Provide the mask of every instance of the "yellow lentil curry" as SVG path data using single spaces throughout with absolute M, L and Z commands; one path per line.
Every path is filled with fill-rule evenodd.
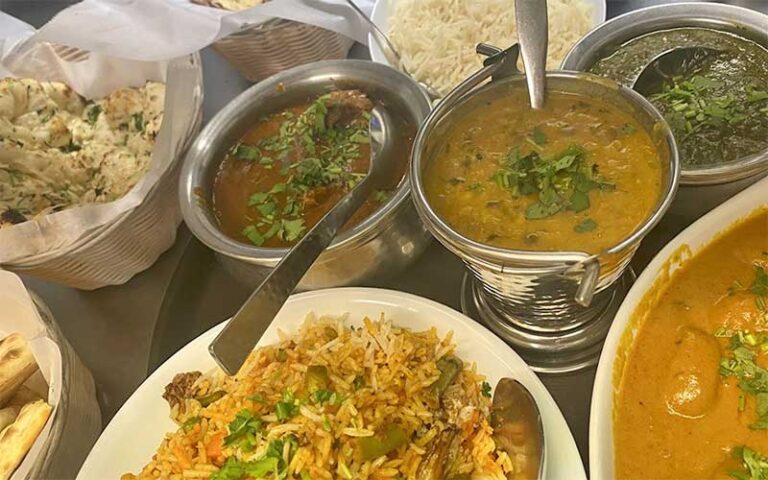
M 647 310 L 639 313 L 639 330 L 628 352 L 615 400 L 614 425 L 616 479 L 719 479 L 758 480 L 768 478 L 768 361 L 768 210 L 764 209 L 729 231 L 687 262 L 654 294 L 658 296 Z
M 455 230 L 473 240 L 502 248 L 541 251 L 575 250 L 596 253 L 616 244 L 628 236 L 647 218 L 658 199 L 661 189 L 661 166 L 655 145 L 648 132 L 628 114 L 600 100 L 566 93 L 549 92 L 544 110 L 531 110 L 525 90 L 497 99 L 470 112 L 453 126 L 446 143 L 427 166 L 424 177 L 425 192 L 432 207 Z

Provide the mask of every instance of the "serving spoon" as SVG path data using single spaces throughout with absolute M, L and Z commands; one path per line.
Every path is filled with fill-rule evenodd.
M 390 40 L 372 20 L 351 0 L 346 0 L 346 2 L 369 27 L 370 32 L 382 51 L 388 62 L 396 69 L 414 79 L 426 92 L 432 101 L 443 97 L 440 93 L 432 87 L 424 82 L 416 80 L 409 72 L 404 64 L 401 56 Z
M 542 109 L 545 101 L 546 79 L 546 62 L 548 43 L 548 37 L 547 2 L 542 0 L 515 0 L 516 23 L 519 45 L 525 71 L 526 81 L 528 88 L 531 107 L 535 109 Z
M 384 109 L 373 107 L 369 124 L 370 152 L 369 169 L 366 176 L 345 196 L 321 218 L 319 222 L 290 250 L 251 295 L 209 346 L 209 352 L 221 368 L 229 375 L 235 375 L 305 274 L 324 250 L 330 245 L 336 235 L 374 190 L 382 187 L 385 182 L 393 177 L 396 163 L 385 161 L 392 147 L 387 125 L 392 125 L 392 120 Z
M 494 441 L 505 451 L 510 454 L 518 449 L 522 444 L 527 446 L 525 454 L 529 460 L 524 475 L 525 480 L 538 480 L 544 478 L 546 450 L 543 424 L 540 411 L 536 402 L 529 390 L 517 380 L 505 377 L 500 379 L 496 386 L 492 401 L 492 423 Z
M 647 96 L 661 92 L 663 85 L 673 77 L 692 70 L 702 62 L 711 57 L 723 52 L 714 48 L 698 46 L 676 47 L 661 53 L 647 63 L 631 83 L 631 87 L 640 94 Z

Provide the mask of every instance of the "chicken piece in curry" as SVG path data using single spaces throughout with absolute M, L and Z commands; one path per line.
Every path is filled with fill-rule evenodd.
M 650 293 L 659 297 L 648 309 L 636 312 L 639 329 L 631 345 L 626 345 L 626 358 L 615 399 L 614 434 L 616 479 L 719 479 L 758 480 L 768 478 L 768 210 L 762 210 L 738 225 L 682 265 L 661 288 Z
M 262 247 L 282 248 L 293 245 L 367 174 L 370 157 L 368 125 L 373 104 L 364 93 L 354 90 L 343 90 L 330 93 L 265 117 L 258 121 L 229 152 L 220 167 L 214 183 L 213 194 L 214 213 L 224 233 L 237 240 Z M 360 223 L 388 199 L 404 174 L 405 164 L 404 160 L 387 190 L 377 191 L 354 215 L 347 226 Z

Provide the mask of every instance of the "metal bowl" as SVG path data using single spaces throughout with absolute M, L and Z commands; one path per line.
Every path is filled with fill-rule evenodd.
M 229 237 L 221 231 L 211 209 L 212 187 L 218 168 L 226 153 L 259 118 L 305 100 L 337 89 L 358 89 L 366 93 L 373 102 L 387 109 L 397 121 L 392 130 L 394 135 L 401 137 L 399 155 L 408 158 L 412 141 L 407 137 L 408 127 L 413 134 L 430 111 L 430 105 L 427 97 L 413 80 L 389 67 L 367 61 L 340 60 L 312 63 L 287 70 L 253 86 L 234 99 L 209 122 L 190 149 L 183 164 L 180 183 L 180 199 L 184 220 L 194 235 L 216 253 L 226 268 L 246 284 L 254 286 L 287 254 L 288 248 L 264 248 L 242 243 Z M 304 290 L 356 284 L 399 271 L 417 258 L 429 242 L 429 235 L 419 220 L 410 197 L 410 185 L 406 174 L 390 200 L 361 223 L 341 233 L 307 273 L 298 288 Z
M 754 41 L 768 48 L 768 16 L 753 10 L 729 5 L 710 3 L 678 3 L 650 7 L 633 11 L 615 18 L 601 25 L 586 35 L 573 47 L 564 60 L 562 66 L 562 70 L 587 71 L 600 59 L 615 51 L 619 46 L 632 39 L 652 32 L 683 27 L 702 27 L 729 32 Z M 681 170 L 681 185 L 705 185 L 726 183 L 753 177 L 755 182 L 764 173 L 768 171 L 768 149 L 726 164 L 699 169 Z M 739 183 L 740 189 L 747 185 Z
M 458 233 L 433 210 L 424 191 L 422 179 L 426 167 L 433 158 L 457 119 L 514 90 L 526 89 L 525 77 L 514 70 L 517 53 L 513 46 L 502 60 L 491 63 L 460 85 L 443 100 L 430 115 L 417 136 L 412 155 L 411 174 L 417 210 L 430 231 L 439 241 L 466 263 L 484 289 L 489 305 L 510 322 L 528 330 L 543 332 L 561 332 L 589 322 L 605 307 L 611 296 L 609 288 L 622 274 L 642 239 L 664 214 L 676 191 L 679 173 L 679 164 L 676 146 L 668 126 L 656 109 L 639 94 L 605 79 L 586 74 L 570 72 L 547 72 L 547 89 L 600 98 L 629 112 L 650 133 L 656 144 L 663 174 L 662 191 L 653 210 L 641 225 L 620 243 L 596 255 L 579 252 L 544 252 L 509 250 L 482 244 Z M 491 82 L 482 84 L 489 77 L 493 77 Z

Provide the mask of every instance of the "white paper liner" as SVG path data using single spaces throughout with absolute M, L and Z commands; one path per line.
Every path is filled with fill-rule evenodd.
M 61 395 L 62 373 L 62 358 L 58 345 L 48 336 L 47 331 L 30 296 L 18 276 L 9 272 L 0 271 L 0 330 L 0 339 L 4 338 L 11 333 L 20 333 L 26 340 L 32 353 L 36 360 L 42 375 L 48 387 L 47 400 L 54 408 L 44 428 L 35 441 L 24 460 L 12 476 L 11 480 L 21 480 L 26 478 L 42 448 L 50 431 L 56 407 L 59 403 Z
M 281 18 L 317 26 L 339 33 L 362 43 L 367 44 L 368 27 L 344 0 L 272 0 L 252 8 L 237 12 L 197 5 L 188 0 L 85 0 L 62 11 L 36 34 L 35 39 L 56 42 L 90 51 L 106 50 L 119 57 L 145 61 L 157 61 L 186 55 L 204 48 L 218 40 L 252 25 L 262 23 L 272 18 Z M 355 0 L 356 4 L 370 15 L 375 0 Z
M 143 86 L 148 80 L 166 82 L 166 96 L 163 122 L 156 140 L 148 172 L 125 196 L 113 202 L 75 207 L 48 215 L 0 230 L 0 264 L 11 264 L 26 261 L 34 261 L 35 257 L 67 248 L 99 233 L 116 220 L 141 204 L 158 181 L 175 162 L 190 132 L 190 126 L 196 117 L 196 103 L 178 92 L 193 92 L 198 86 L 199 68 L 189 68 L 190 56 L 167 61 L 142 61 L 122 59 L 114 56 L 104 44 L 98 53 L 74 54 L 64 52 L 67 58 L 62 58 L 62 52 L 45 43 L 34 42 L 34 28 L 0 12 L 0 31 L 5 37 L 0 40 L 0 75 L 62 81 L 87 98 L 100 98 L 119 88 Z M 92 28 L 94 24 L 81 26 L 69 32 L 75 35 Z

